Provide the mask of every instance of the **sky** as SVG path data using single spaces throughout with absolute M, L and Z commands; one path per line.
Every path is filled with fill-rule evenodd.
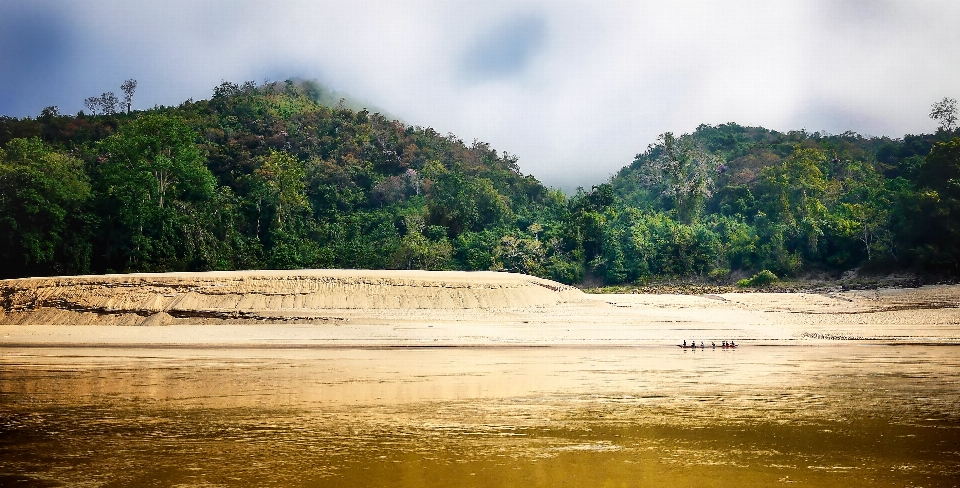
M 476 139 L 519 157 L 520 169 L 551 186 L 570 190 L 602 183 L 665 132 L 690 133 L 700 124 L 735 123 L 783 131 L 800 130 L 896 137 L 935 130 L 938 125 L 928 117 L 931 105 L 945 97 L 960 98 L 960 0 L 689 0 L 575 1 L 273 0 L 131 2 L 115 0 L 0 0 L 0 115 L 35 118 L 45 106 L 56 105 L 62 114 L 82 111 L 84 98 L 110 91 L 122 96 L 120 85 L 130 77 L 139 81 L 132 108 L 141 109 L 208 98 L 221 81 L 313 79 L 412 124 L 454 134 L 468 143 Z

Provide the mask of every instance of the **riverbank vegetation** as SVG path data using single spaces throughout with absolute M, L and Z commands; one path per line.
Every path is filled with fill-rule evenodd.
M 312 81 L 220 84 L 210 99 L 139 111 L 129 109 L 135 85 L 126 84 L 124 103 L 108 94 L 87 100 L 93 114 L 62 115 L 50 106 L 36 118 L 0 118 L 0 277 L 148 271 L 319 268 L 502 270 L 527 273 L 573 284 L 604 285 L 643 284 L 655 280 L 683 280 L 727 284 L 758 276 L 786 278 L 807 274 L 830 275 L 857 268 L 868 271 L 960 274 L 960 139 L 949 105 L 941 108 L 939 132 L 894 138 L 796 131 L 785 133 L 734 124 L 700 127 L 689 135 L 664 134 L 607 182 L 568 196 L 521 172 L 516 157 L 478 141 L 468 143 L 428 127 L 410 126 L 344 102 L 332 103 L 330 91 Z

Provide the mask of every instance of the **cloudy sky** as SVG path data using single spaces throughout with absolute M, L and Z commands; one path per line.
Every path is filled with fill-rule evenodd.
M 133 108 L 178 104 L 187 99 L 206 99 L 220 82 L 308 77 L 374 105 L 411 124 L 431 126 L 442 133 L 452 132 L 467 142 L 478 139 L 520 157 L 521 169 L 552 186 L 569 189 L 598 183 L 629 162 L 662 132 L 689 133 L 699 125 L 732 122 L 781 130 L 801 129 L 892 136 L 936 130 L 928 115 L 931 104 L 947 96 L 960 99 L 960 0 L 903 0 L 525 1 L 322 0 L 304 1 L 224 1 L 0 0 L 0 114 L 17 117 L 38 115 L 43 106 L 58 105 L 62 113 L 76 113 L 86 97 L 118 89 L 126 78 L 139 80 Z

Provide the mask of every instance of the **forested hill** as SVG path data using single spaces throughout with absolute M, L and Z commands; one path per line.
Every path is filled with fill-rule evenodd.
M 787 277 L 808 271 L 837 272 L 863 266 L 875 272 L 897 270 L 932 271 L 956 275 L 960 269 L 960 146 L 959 131 L 941 128 L 936 134 L 908 135 L 901 139 L 866 137 L 851 132 L 835 135 L 798 131 L 782 133 L 759 128 L 729 124 L 699 127 L 694 133 L 681 136 L 666 133 L 611 179 L 613 199 L 619 202 L 619 211 L 606 213 L 608 250 L 603 260 L 607 278 L 614 281 L 634 280 L 645 275 L 725 274 L 731 270 L 769 270 Z
M 510 266 L 510 244 L 501 237 L 529 227 L 542 214 L 563 206 L 563 196 L 544 187 L 537 179 L 520 174 L 515 157 L 491 149 L 484 143 L 465 144 L 452 135 L 442 135 L 430 128 L 410 127 L 377 114 L 318 104 L 323 92 L 315 83 L 290 81 L 260 85 L 224 83 L 216 88 L 211 99 L 127 114 L 110 105 L 99 115 L 58 116 L 52 107 L 36 119 L 0 119 L 0 147 L 4 148 L 0 172 L 0 256 L 4 277 L 54 274 L 272 268 L 378 268 L 485 269 Z
M 113 272 L 283 268 L 369 268 L 499 270 L 522 272 L 576 284 L 586 279 L 617 283 L 669 277 L 727 280 L 767 269 L 781 275 L 841 271 L 861 266 L 882 271 L 935 269 L 957 274 L 960 253 L 960 138 L 951 130 L 899 140 L 771 131 L 734 125 L 704 126 L 686 136 L 665 135 L 608 182 L 568 197 L 519 172 L 516 158 L 476 141 L 470 144 L 427 128 L 411 126 L 331 100 L 331 94 L 315 83 L 291 80 L 260 85 L 223 83 L 210 99 L 128 113 L 112 93 L 86 100 L 92 113 L 66 117 L 50 106 L 37 119 L 0 117 L 0 277 Z

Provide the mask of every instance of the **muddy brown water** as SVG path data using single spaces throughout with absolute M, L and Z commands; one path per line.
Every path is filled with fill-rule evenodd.
M 629 347 L 319 348 L 288 349 L 180 348 L 0 347 L 0 486 L 313 486 L 318 487 L 529 486 L 625 487 L 632 486 L 959 486 L 960 475 L 960 346 L 867 344 L 834 344 L 778 346 L 746 345 L 737 350 L 684 351 L 666 344 Z

